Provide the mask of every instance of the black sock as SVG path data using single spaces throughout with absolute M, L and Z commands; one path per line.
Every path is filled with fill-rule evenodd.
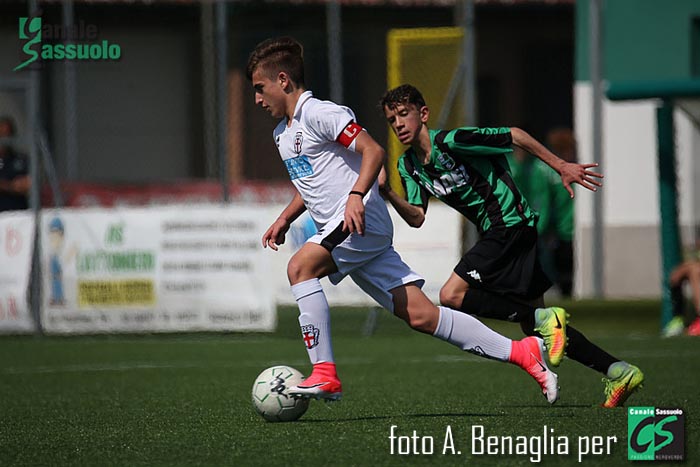
M 572 359 L 607 376 L 607 371 L 610 365 L 620 360 L 607 353 L 602 349 L 591 342 L 580 332 L 571 326 L 567 326 L 567 335 L 568 341 L 567 352 L 567 356 Z
M 480 317 L 519 322 L 523 321 L 528 316 L 534 314 L 535 307 L 519 303 L 500 295 L 482 290 L 476 289 L 468 289 L 465 295 L 460 310 L 466 313 L 473 314 Z
M 477 289 L 469 289 L 466 293 L 460 310 L 480 317 L 519 322 L 524 333 L 529 336 L 536 335 L 534 313 L 535 307 L 518 303 L 503 296 Z M 571 359 L 576 361 L 605 375 L 610 365 L 620 360 L 609 354 L 591 342 L 579 331 L 571 326 L 567 326 L 567 356 Z
M 521 328 L 524 334 L 528 336 L 532 336 L 538 334 L 534 331 L 535 323 L 535 317 L 533 312 L 531 315 L 524 318 L 520 323 Z
M 566 354 L 569 358 L 576 361 L 605 375 L 610 365 L 621 360 L 612 356 L 596 345 L 591 342 L 579 331 L 571 326 L 567 326 L 567 336 L 568 342 Z M 534 328 L 534 315 L 532 319 L 528 319 L 521 322 L 521 327 L 524 333 L 529 336 L 536 335 Z

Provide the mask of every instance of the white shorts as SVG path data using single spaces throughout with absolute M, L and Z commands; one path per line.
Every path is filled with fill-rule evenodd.
M 341 282 L 345 276 L 349 276 L 361 289 L 386 309 L 393 312 L 393 295 L 388 291 L 403 285 L 414 283 L 419 287 L 424 286 L 425 279 L 415 272 L 403 261 L 398 253 L 393 249 L 391 236 L 368 231 L 362 236 L 355 234 L 347 235 L 347 232 L 342 232 L 342 218 L 338 221 L 329 224 L 321 231 L 311 237 L 306 241 L 318 244 L 330 251 L 338 271 L 329 275 L 329 280 L 335 285 Z

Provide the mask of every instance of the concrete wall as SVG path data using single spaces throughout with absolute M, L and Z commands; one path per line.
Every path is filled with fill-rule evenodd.
M 659 296 L 662 284 L 658 168 L 657 159 L 656 100 L 617 102 L 604 101 L 603 110 L 603 160 L 602 169 L 605 174 L 605 186 L 598 195 L 603 197 L 604 245 L 603 260 L 605 294 L 609 296 L 640 297 Z M 606 82 L 638 80 L 683 80 L 700 78 L 694 75 L 693 56 L 700 53 L 692 38 L 700 12 L 700 3 L 694 0 L 677 0 L 670 2 L 651 0 L 602 0 L 602 61 L 603 77 Z M 687 252 L 696 248 L 696 229 L 700 224 L 700 192 L 696 183 L 700 175 L 700 127 L 678 109 L 675 113 L 679 216 L 683 244 Z M 592 140 L 591 87 L 589 79 L 589 0 L 578 0 L 576 12 L 576 50 L 575 125 L 581 161 L 592 160 Z M 576 208 L 577 224 L 576 239 L 578 270 L 576 289 L 580 297 L 592 293 L 591 260 L 590 236 L 592 221 L 592 195 L 579 196 Z
M 576 295 L 586 297 L 592 293 L 592 258 L 597 252 L 591 251 L 591 229 L 593 221 L 593 196 L 603 196 L 604 250 L 601 254 L 603 261 L 605 295 L 612 297 L 658 297 L 661 291 L 661 270 L 659 188 L 658 180 L 655 102 L 650 100 L 623 103 L 604 102 L 603 161 L 601 169 L 605 176 L 603 188 L 595 194 L 578 190 L 576 200 Z M 676 148 L 679 201 L 678 205 L 683 244 L 689 249 L 695 245 L 694 227 L 700 223 L 697 211 L 698 207 L 697 176 L 698 168 L 697 155 L 700 151 L 700 132 L 684 112 L 677 110 L 674 114 L 676 125 Z M 575 126 L 579 149 L 579 157 L 582 162 L 592 160 L 591 113 L 591 83 L 578 82 L 575 89 Z
M 197 8 L 146 8 L 140 7 L 76 5 L 76 19 L 96 26 L 100 32 L 97 41 L 106 40 L 121 47 L 121 59 L 117 61 L 75 61 L 77 94 L 76 92 L 78 155 L 78 180 L 123 182 L 161 181 L 191 177 L 201 155 L 201 118 Z M 41 118 L 48 135 L 59 177 L 66 177 L 67 160 L 64 133 L 66 127 L 64 69 L 64 62 L 44 62 L 41 66 Z M 11 72 L 25 57 L 20 50 L 23 44 L 18 38 L 18 16 L 26 16 L 26 9 L 4 5 L 0 10 L 0 91 L 4 82 L 28 78 L 29 71 Z M 46 5 L 41 16 L 44 25 L 61 23 L 60 8 L 56 5 Z

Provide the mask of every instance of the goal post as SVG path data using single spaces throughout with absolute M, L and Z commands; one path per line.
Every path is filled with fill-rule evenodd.
M 451 127 L 461 126 L 459 93 L 449 92 L 452 88 L 460 83 L 462 70 L 460 58 L 462 54 L 464 29 L 460 27 L 438 27 L 429 28 L 391 29 L 387 35 L 387 85 L 389 89 L 404 84 L 411 84 L 421 91 L 431 111 L 429 125 L 435 128 L 441 114 L 445 114 L 444 125 Z M 396 166 L 399 157 L 405 149 L 388 128 L 388 173 L 392 188 L 403 195 L 403 190 Z
M 661 99 L 656 112 L 657 134 L 657 157 L 659 184 L 660 225 L 662 274 L 661 278 L 662 304 L 660 321 L 662 329 L 673 317 L 669 276 L 673 268 L 681 262 L 683 258 L 680 235 L 678 207 L 678 192 L 676 168 L 674 106 L 678 106 L 684 110 L 700 129 L 700 80 L 684 80 L 634 81 L 617 81 L 608 84 L 606 95 L 611 101 L 619 101 L 645 99 Z

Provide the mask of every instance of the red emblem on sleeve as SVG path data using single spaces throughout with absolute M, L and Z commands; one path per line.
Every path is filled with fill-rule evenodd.
M 350 122 L 345 128 L 338 137 L 337 141 L 345 147 L 349 147 L 354 140 L 360 133 L 364 129 L 354 122 Z

